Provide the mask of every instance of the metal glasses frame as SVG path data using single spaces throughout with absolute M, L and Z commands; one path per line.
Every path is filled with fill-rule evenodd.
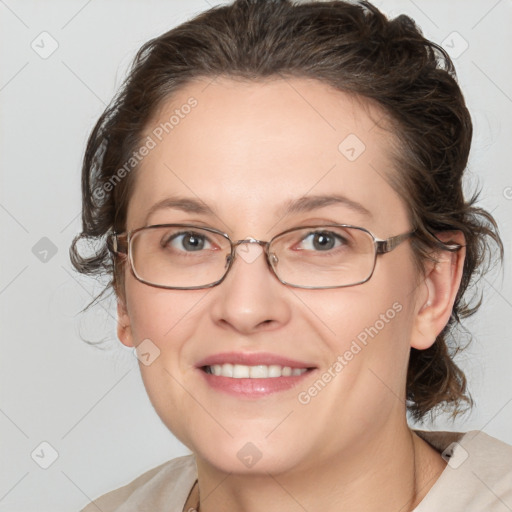
M 228 234 L 214 228 L 200 226 L 189 224 L 158 224 L 139 228 L 126 232 L 109 234 L 107 238 L 107 247 L 114 255 L 127 255 L 132 273 L 137 280 L 150 286 L 167 289 L 189 290 L 210 288 L 219 285 L 226 277 L 234 263 L 236 256 L 236 248 L 243 243 L 257 244 L 261 246 L 266 257 L 267 266 L 275 276 L 282 284 L 296 288 L 309 289 L 328 289 L 349 287 L 362 284 L 370 280 L 375 270 L 377 255 L 391 252 L 400 244 L 414 235 L 417 230 L 414 230 L 384 239 L 379 239 L 375 235 L 365 228 L 347 224 L 308 225 L 291 228 L 276 235 L 270 241 L 264 241 L 248 238 L 242 240 L 232 241 Z M 278 238 L 291 232 L 306 229 L 317 229 L 320 228 L 351 228 L 365 232 L 373 239 L 374 249 L 374 258 L 371 272 L 367 278 L 352 284 L 331 286 L 306 286 L 293 284 L 281 279 L 274 268 L 275 256 L 270 251 L 271 244 Z M 138 276 L 133 263 L 132 250 L 132 242 L 134 235 L 140 231 L 168 227 L 177 227 L 197 229 L 217 234 L 224 237 L 230 244 L 231 249 L 224 275 L 216 281 L 207 285 L 188 287 L 176 287 L 151 283 Z

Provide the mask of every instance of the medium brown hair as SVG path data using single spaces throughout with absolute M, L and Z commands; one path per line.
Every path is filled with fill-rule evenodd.
M 494 218 L 476 205 L 477 195 L 464 199 L 462 182 L 472 139 L 472 123 L 450 58 L 441 47 L 425 38 L 412 20 L 404 14 L 389 20 L 369 2 L 350 3 L 343 1 L 293 3 L 289 0 L 237 0 L 232 5 L 215 7 L 144 44 L 137 53 L 127 78 L 118 93 L 98 120 L 88 140 L 82 169 L 82 233 L 75 238 L 70 250 L 72 263 L 80 273 L 92 275 L 108 274 L 112 278 L 104 292 L 112 287 L 120 296 L 123 292 L 122 270 L 106 246 L 106 236 L 113 231 L 123 232 L 137 167 L 119 180 L 119 170 L 142 143 L 142 134 L 159 108 L 175 93 L 193 80 L 222 76 L 256 81 L 268 78 L 298 77 L 315 79 L 379 105 L 392 127 L 399 144 L 395 157 L 397 174 L 389 180 L 407 205 L 411 223 L 418 230 L 411 243 L 420 269 L 435 250 L 454 250 L 434 237 L 436 232 L 460 230 L 466 239 L 466 253 L 461 284 L 457 294 L 450 320 L 431 347 L 425 350 L 411 349 L 407 380 L 407 408 L 418 420 L 428 412 L 444 408 L 456 413 L 472 403 L 466 388 L 465 376 L 453 359 L 461 344 L 453 335 L 454 327 L 459 326 L 461 319 L 474 313 L 481 303 L 471 306 L 466 293 L 475 278 L 487 270 L 491 261 L 491 242 L 495 243 L 502 259 L 503 247 Z M 80 241 L 100 242 L 94 253 L 83 254 L 78 245 Z

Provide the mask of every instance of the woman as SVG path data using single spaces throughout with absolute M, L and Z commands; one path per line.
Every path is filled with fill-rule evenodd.
M 169 429 L 193 454 L 170 461 L 90 504 L 84 511 L 292 511 L 505 510 L 512 507 L 512 448 L 480 432 L 457 433 L 413 431 L 407 424 L 407 411 L 417 420 L 444 409 L 456 414 L 471 406 L 464 375 L 451 358 L 457 342 L 449 335 L 462 318 L 473 312 L 467 294 L 472 277 L 488 262 L 490 245 L 503 249 L 493 217 L 463 196 L 461 180 L 470 148 L 472 124 L 449 57 L 403 16 L 389 21 L 369 3 L 262 1 L 241 0 L 213 9 L 143 45 L 121 91 L 98 121 L 88 141 L 83 170 L 83 230 L 70 251 L 75 268 L 86 274 L 110 272 L 118 303 L 118 336 L 122 343 L 137 350 L 143 381 L 154 408 Z M 75 243 L 85 238 L 104 242 L 95 255 L 81 256 Z

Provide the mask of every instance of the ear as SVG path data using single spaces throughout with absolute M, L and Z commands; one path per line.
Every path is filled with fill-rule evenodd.
M 465 256 L 465 238 L 461 231 L 438 232 L 435 236 L 444 242 L 454 242 L 462 246 L 458 251 L 436 250 L 434 256 L 438 261 L 434 263 L 427 263 L 425 273 L 419 284 L 418 302 L 411 336 L 411 347 L 421 350 L 429 348 L 435 341 L 440 332 L 444 329 L 450 318 L 453 306 L 461 281 Z
M 117 308 L 117 313 L 118 317 L 117 324 L 117 332 L 119 340 L 127 347 L 134 347 L 133 338 L 130 319 L 125 302 L 125 299 L 119 296 L 118 295 Z

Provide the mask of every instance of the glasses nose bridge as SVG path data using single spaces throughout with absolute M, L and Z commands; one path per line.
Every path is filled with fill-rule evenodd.
M 259 245 L 265 250 L 268 244 L 268 242 L 255 239 L 251 237 L 247 237 L 247 238 L 233 242 L 231 243 L 233 251 L 239 246 L 246 243 L 253 244 L 257 244 Z
M 247 238 L 240 240 L 235 241 L 231 241 L 231 255 L 233 259 L 236 257 L 236 249 L 240 246 L 244 244 L 254 244 L 259 245 L 262 249 L 265 256 L 268 260 L 267 250 L 270 242 L 266 241 L 259 240 L 252 237 L 247 237 Z
M 237 248 L 244 244 L 252 244 L 259 245 L 262 249 L 264 257 L 268 266 L 273 270 L 272 265 L 270 261 L 270 255 L 268 250 L 270 245 L 270 241 L 264 241 L 256 239 L 252 237 L 248 237 L 241 240 L 231 241 L 231 252 L 230 259 L 233 264 L 237 256 Z M 242 256 L 243 260 L 245 258 Z

